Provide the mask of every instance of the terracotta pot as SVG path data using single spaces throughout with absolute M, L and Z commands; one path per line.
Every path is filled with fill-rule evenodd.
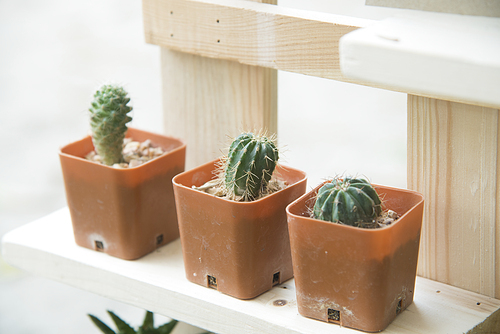
M 309 213 L 320 185 L 288 206 L 287 211 L 298 306 L 299 313 L 304 316 L 370 332 L 380 331 L 387 327 L 396 316 L 412 303 L 414 290 L 423 210 L 423 196 L 417 192 L 381 186 L 375 186 L 386 208 L 396 211 L 401 217 L 389 227 L 377 229 L 366 229 L 332 223 L 311 218 Z
M 191 170 L 177 175 L 173 180 L 186 276 L 189 281 L 208 287 L 214 288 L 223 293 L 242 299 L 250 299 L 293 277 L 288 231 L 285 208 L 290 203 L 305 193 L 307 180 L 304 172 L 288 167 L 277 167 L 275 174 L 288 183 L 288 187 L 273 194 L 252 202 L 235 202 L 192 189 L 192 186 L 200 186 L 213 178 L 218 160 L 216 160 Z
M 59 153 L 65 185 L 68 205 L 71 215 L 75 239 L 78 245 L 91 249 L 104 252 L 112 256 L 129 260 L 138 258 L 179 237 L 173 190 L 171 181 L 174 176 L 184 170 L 186 145 L 178 139 L 129 128 L 126 135 L 138 141 L 151 140 L 153 144 L 162 147 L 167 153 L 137 167 L 126 169 L 118 169 L 85 160 L 84 156 L 94 149 L 91 137 L 86 137 L 63 147 Z

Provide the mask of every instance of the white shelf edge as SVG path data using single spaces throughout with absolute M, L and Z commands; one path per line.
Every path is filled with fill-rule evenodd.
M 292 279 L 252 300 L 239 300 L 210 289 L 189 282 L 185 277 L 180 244 L 177 240 L 138 260 L 128 261 L 113 258 L 105 254 L 81 248 L 74 243 L 69 212 L 66 207 L 45 217 L 7 233 L 2 240 L 2 254 L 5 261 L 32 274 L 41 276 L 119 301 L 142 308 L 219 333 L 353 333 L 357 331 L 303 317 L 297 313 L 294 283 Z M 500 307 L 500 300 L 418 277 L 414 301 L 383 333 L 463 333 L 480 323 Z M 276 299 L 287 300 L 286 306 L 273 306 Z
M 349 78 L 362 81 L 400 91 L 410 91 L 418 95 L 439 97 L 443 99 L 496 108 L 500 107 L 500 46 L 500 18 L 478 17 L 450 14 L 413 12 L 378 22 L 344 35 L 340 41 L 340 65 L 342 73 Z

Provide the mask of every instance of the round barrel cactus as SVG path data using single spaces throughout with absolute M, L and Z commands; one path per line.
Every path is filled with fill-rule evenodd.
M 265 191 L 275 169 L 279 156 L 277 147 L 273 140 L 263 135 L 255 135 L 252 133 L 242 133 L 232 142 L 224 167 L 222 176 L 227 195 L 230 198 L 239 197 L 246 201 L 253 200 L 260 197 Z
M 343 179 L 337 178 L 325 184 L 319 189 L 313 211 L 313 217 L 317 219 L 354 226 L 361 226 L 365 223 L 373 222 L 382 212 L 381 201 L 377 193 L 368 181 L 363 179 L 351 178 L 345 178 Z
M 101 157 L 101 161 L 108 166 L 121 162 L 122 158 L 122 148 L 123 142 L 127 128 L 126 124 L 133 119 L 127 115 L 133 108 L 126 105 L 130 100 L 127 93 L 122 87 L 114 85 L 104 85 L 94 94 L 94 98 L 89 109 L 91 114 L 90 121 L 94 146 L 97 152 Z

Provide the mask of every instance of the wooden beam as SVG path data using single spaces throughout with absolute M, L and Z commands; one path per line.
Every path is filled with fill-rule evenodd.
M 398 8 L 420 10 L 438 12 L 451 13 L 465 15 L 473 15 L 495 17 L 500 17 L 500 2 L 497 0 L 417 0 L 366 0 L 366 5 L 375 6 L 380 6 Z
M 445 100 L 496 108 L 500 108 L 500 18 L 477 17 L 432 13 L 407 13 L 394 18 L 389 18 L 353 32 L 343 37 L 340 43 L 340 63 L 343 73 L 350 78 L 365 81 L 375 86 L 379 85 L 420 96 L 435 97 Z
M 184 139 L 187 144 L 186 168 L 191 168 L 219 157 L 224 149 L 229 147 L 231 137 L 235 137 L 241 131 L 256 131 L 263 129 L 270 133 L 277 133 L 277 71 L 270 68 L 251 66 L 227 60 L 208 58 L 197 55 L 179 52 L 175 49 L 161 48 L 162 90 L 165 132 Z M 181 18 L 189 16 L 191 12 L 184 1 L 167 1 L 155 3 L 162 6 L 161 16 Z M 194 31 L 203 30 L 203 24 L 196 28 L 181 25 L 172 30 L 174 35 L 178 39 L 184 34 L 188 36 Z M 144 12 L 160 14 L 149 1 L 144 1 Z M 210 15 L 204 15 L 201 11 L 197 20 L 204 22 Z M 219 23 L 223 24 L 226 17 L 220 16 Z M 198 7 L 190 3 L 195 13 Z M 275 3 L 277 0 L 264 0 L 269 3 Z M 218 23 L 213 15 L 213 25 Z
M 500 298 L 500 163 L 499 110 L 408 95 L 408 188 L 424 193 L 425 201 L 424 218 L 421 242 L 418 273 L 423 276 L 493 297 Z
M 144 25 L 146 41 L 169 49 L 208 57 L 234 61 L 244 64 L 265 67 L 402 92 L 410 94 L 496 108 L 500 107 L 500 99 L 496 93 L 500 88 L 500 62 L 496 56 L 500 51 L 500 19 L 435 13 L 412 13 L 399 18 L 379 22 L 351 17 L 294 9 L 241 0 L 143 0 Z
M 338 48 L 339 39 L 345 34 L 373 22 L 368 20 L 287 8 L 238 0 L 143 0 L 143 7 L 146 42 L 175 50 L 213 58 L 232 60 L 245 64 L 266 67 L 349 82 L 340 72 Z

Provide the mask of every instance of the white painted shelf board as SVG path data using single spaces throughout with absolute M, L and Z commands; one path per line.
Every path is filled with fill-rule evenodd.
M 500 108 L 500 18 L 481 17 L 451 14 L 418 12 L 412 12 L 377 22 L 344 35 L 341 39 L 339 46 L 341 71 L 346 77 L 402 91 L 411 91 L 418 95 L 431 96 L 477 105 L 496 108 Z
M 185 277 L 180 241 L 175 241 L 138 260 L 132 261 L 122 260 L 77 246 L 74 242 L 70 216 L 67 207 L 8 233 L 2 238 L 2 251 L 5 261 L 32 274 L 42 276 L 116 300 L 146 309 L 219 333 L 353 333 L 358 331 L 302 317 L 298 313 L 296 305 L 294 280 L 292 279 L 252 300 L 239 300 L 210 289 L 189 282 Z M 500 300 L 488 297 L 418 277 L 415 292 L 415 300 L 383 333 L 463 333 L 480 323 L 500 307 Z M 273 302 L 278 299 L 287 301 L 286 306 L 274 306 Z

